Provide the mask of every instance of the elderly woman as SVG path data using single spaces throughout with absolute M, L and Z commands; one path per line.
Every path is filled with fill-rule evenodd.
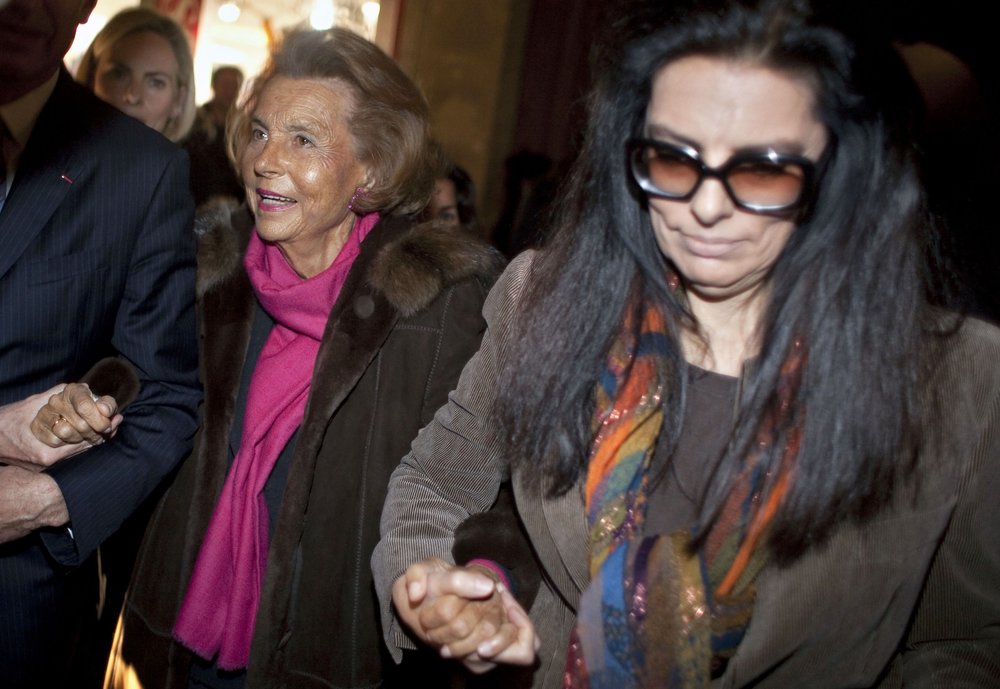
M 514 261 L 486 301 L 487 334 L 450 398 L 392 478 L 374 565 L 390 644 L 407 645 L 399 625 L 407 625 L 418 639 L 468 663 L 533 661 L 536 685 L 575 687 L 997 687 L 1000 671 L 1000 333 L 991 325 L 934 310 L 926 300 L 936 276 L 926 258 L 934 246 L 911 146 L 908 78 L 889 46 L 868 42 L 810 12 L 803 1 L 700 2 L 637 9 L 601 62 L 585 144 L 550 247 Z M 512 474 L 516 506 L 544 575 L 528 621 L 492 579 L 503 579 L 496 564 L 462 569 L 449 564 L 453 531 L 468 515 L 488 508 L 505 475 Z M 504 562 L 484 541 L 478 555 Z M 543 644 L 532 654 L 532 631 Z
M 76 73 L 76 80 L 94 91 L 98 97 L 177 143 L 186 137 L 194 121 L 195 113 L 193 61 L 188 43 L 183 31 L 176 22 L 149 9 L 140 7 L 123 10 L 114 16 L 97 35 L 82 57 Z
M 418 431 L 444 401 L 485 328 L 480 309 L 497 267 L 495 256 L 483 243 L 440 227 L 416 226 L 409 218 L 425 206 L 433 184 L 426 104 L 415 86 L 380 49 L 347 31 L 293 33 L 277 48 L 237 114 L 228 136 L 253 215 L 254 227 L 225 226 L 206 229 L 199 254 L 200 321 L 205 402 L 195 449 L 156 509 L 138 557 L 111 672 L 113 686 L 139 679 L 143 687 L 220 686 L 374 686 L 385 679 L 376 600 L 369 565 L 390 473 Z

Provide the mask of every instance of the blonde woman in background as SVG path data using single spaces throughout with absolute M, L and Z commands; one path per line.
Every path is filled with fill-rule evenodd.
M 83 56 L 75 80 L 93 90 L 98 97 L 176 142 L 183 140 L 191 129 L 196 113 L 193 84 L 193 61 L 187 39 L 179 25 L 171 19 L 146 8 L 139 7 L 125 10 L 114 16 L 98 34 Z

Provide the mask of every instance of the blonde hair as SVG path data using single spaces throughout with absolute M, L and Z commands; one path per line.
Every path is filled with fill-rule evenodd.
M 114 45 L 127 36 L 138 32 L 147 31 L 162 37 L 170 44 L 178 64 L 177 85 L 182 104 L 179 116 L 169 119 L 162 133 L 172 141 L 179 142 L 187 136 L 195 119 L 196 109 L 194 90 L 194 72 L 192 55 L 184 32 L 175 21 L 144 7 L 138 7 L 124 10 L 115 15 L 101 30 L 83 55 L 75 76 L 76 81 L 93 90 L 99 59 Z
M 384 214 L 413 214 L 421 211 L 431 196 L 435 174 L 429 139 L 428 107 L 421 93 L 394 61 L 373 44 L 348 30 L 335 28 L 327 31 L 294 31 L 275 48 L 262 72 L 253 82 L 246 97 L 231 111 L 226 129 L 229 155 L 239 170 L 251 133 L 250 116 L 261 94 L 271 79 L 280 76 L 298 79 L 334 80 L 345 85 L 353 96 L 347 124 L 358 160 L 368 167 L 372 176 L 369 185 L 352 204 L 357 213 L 377 211 Z

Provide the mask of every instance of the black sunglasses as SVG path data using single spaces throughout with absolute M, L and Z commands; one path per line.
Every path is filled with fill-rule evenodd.
M 728 195 L 738 207 L 752 212 L 771 213 L 788 211 L 802 207 L 811 198 L 816 166 L 812 161 L 801 156 L 778 153 L 772 150 L 737 154 L 720 167 L 714 168 L 706 165 L 693 148 L 647 138 L 635 138 L 627 141 L 626 150 L 631 173 L 638 186 L 649 195 L 672 200 L 688 200 L 694 196 L 706 176 L 720 180 Z

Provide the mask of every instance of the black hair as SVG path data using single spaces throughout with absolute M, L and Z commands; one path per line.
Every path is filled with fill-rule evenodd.
M 776 469 L 795 425 L 803 432 L 791 486 L 773 523 L 770 543 L 777 559 L 794 557 L 846 518 L 865 518 L 887 502 L 897 478 L 908 471 L 919 442 L 916 383 L 923 358 L 932 231 L 912 147 L 912 112 L 917 100 L 907 73 L 889 44 L 806 3 L 793 0 L 709 1 L 633 4 L 596 58 L 597 78 L 591 93 L 585 142 L 557 210 L 550 245 L 535 257 L 510 357 L 517 364 L 502 373 L 498 406 L 515 462 L 533 461 L 548 492 L 558 494 L 575 485 L 591 451 L 595 384 L 626 309 L 636 307 L 635 294 L 661 305 L 668 323 L 667 369 L 673 383 L 664 398 L 667 419 L 661 441 L 676 444 L 683 416 L 687 370 L 680 344 L 681 331 L 699 332 L 696 320 L 667 283 L 669 264 L 655 242 L 644 197 L 630 183 L 625 164 L 624 141 L 642 133 L 653 80 L 661 66 L 684 56 L 701 55 L 737 60 L 798 75 L 815 87 L 817 115 L 830 133 L 824 171 L 810 214 L 800 222 L 769 273 L 769 300 L 759 326 L 760 354 L 745 379 L 731 440 L 701 506 L 700 533 L 704 537 L 776 399 L 777 378 L 794 340 L 801 338 L 808 350 L 801 383 L 787 423 L 773 430 L 772 451 L 762 460 L 766 469 Z

